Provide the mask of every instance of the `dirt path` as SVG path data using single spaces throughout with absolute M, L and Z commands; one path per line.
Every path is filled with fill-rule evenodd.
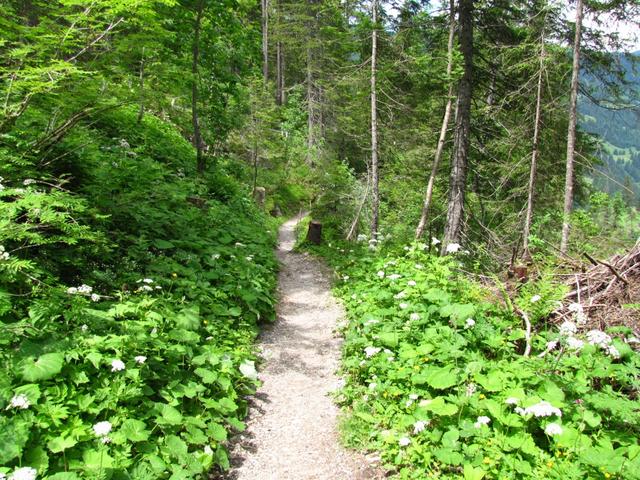
M 247 429 L 234 445 L 231 456 L 232 469 L 227 478 L 235 480 L 358 480 L 381 478 L 365 457 L 348 452 L 339 445 L 336 428 L 338 410 L 327 393 L 339 387 L 339 380 L 334 373 L 338 365 L 340 353 L 340 340 L 333 332 L 337 321 L 345 314 L 332 297 L 326 268 L 308 255 L 291 252 L 295 242 L 294 228 L 299 218 L 293 218 L 281 227 L 278 254 L 281 265 L 279 280 L 279 301 L 277 321 L 261 333 L 260 346 L 265 362 L 259 376 L 263 384 L 252 401 Z

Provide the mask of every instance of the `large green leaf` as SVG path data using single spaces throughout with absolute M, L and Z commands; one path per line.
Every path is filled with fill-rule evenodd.
M 146 424 L 140 420 L 134 419 L 128 419 L 123 422 L 120 431 L 126 438 L 132 442 L 136 442 L 145 441 L 149 438 L 150 432 L 146 428 Z
M 156 408 L 158 412 L 157 423 L 162 424 L 174 425 L 178 425 L 182 423 L 183 417 L 181 413 L 175 408 L 167 404 L 156 404 Z
M 35 361 L 31 358 L 24 360 L 20 368 L 20 372 L 23 379 L 27 381 L 31 381 L 46 380 L 51 378 L 58 374 L 62 369 L 64 362 L 64 355 L 61 353 L 49 353 L 41 356 Z
M 60 453 L 76 445 L 78 443 L 75 439 L 68 437 L 58 436 L 48 442 L 47 446 L 51 452 L 56 453 Z
M 449 367 L 428 367 L 419 374 L 414 375 L 412 378 L 412 382 L 419 385 L 426 383 L 432 387 L 438 389 L 446 389 L 458 383 L 457 375 L 457 371 Z
M 197 330 L 200 326 L 200 320 L 199 307 L 195 306 L 187 309 L 183 309 L 177 316 L 175 320 L 177 327 L 182 329 L 189 330 Z
M 22 455 L 23 449 L 29 437 L 29 425 L 18 417 L 8 418 L 4 417 L 0 417 L 0 464 L 7 464 L 12 460 Z

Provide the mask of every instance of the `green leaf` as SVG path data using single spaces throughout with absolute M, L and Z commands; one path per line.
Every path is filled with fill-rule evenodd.
M 77 473 L 71 472 L 60 472 L 48 477 L 47 475 L 46 480 L 81 480 L 81 476 L 80 478 Z
M 383 332 L 379 334 L 379 340 L 383 345 L 387 347 L 394 348 L 398 345 L 399 340 L 399 336 L 397 332 Z
M 100 470 L 107 468 L 111 468 L 114 463 L 114 459 L 107 453 L 109 452 L 103 450 L 101 451 L 89 448 L 89 449 L 84 450 L 82 457 L 83 457 L 84 468 L 91 471 Z
M 482 469 L 474 467 L 469 464 L 465 464 L 463 470 L 464 480 L 482 480 L 486 473 Z
M 458 410 L 458 407 L 454 404 L 446 403 L 443 397 L 435 397 L 435 398 L 421 402 L 421 404 L 418 410 L 423 410 L 432 412 L 437 415 L 448 416 L 455 414 Z
M 157 423 L 161 424 L 174 425 L 178 425 L 182 423 L 183 417 L 181 413 L 175 408 L 167 404 L 156 404 L 156 409 L 159 414 L 156 419 Z
M 23 449 L 27 442 L 29 437 L 29 424 L 18 417 L 8 418 L 0 416 L 0 464 L 7 464 L 12 460 L 22 455 Z
M 154 240 L 153 245 L 157 248 L 162 250 L 175 248 L 175 246 L 172 242 L 165 240 L 161 239 L 158 239 Z
M 174 458 L 178 458 L 186 456 L 188 452 L 188 447 L 186 443 L 181 439 L 178 436 L 172 435 L 165 437 L 165 444 L 167 452 L 170 456 Z
M 423 374 L 415 375 L 412 379 L 414 384 L 426 383 L 432 387 L 438 389 L 447 389 L 458 383 L 457 374 L 457 370 L 453 369 L 450 367 L 428 367 L 421 373 Z
M 219 442 L 225 441 L 227 438 L 227 432 L 225 428 L 221 425 L 212 421 L 207 427 L 207 431 L 211 438 Z
M 203 383 L 208 384 L 215 383 L 218 378 L 218 373 L 204 368 L 198 368 L 193 372 L 201 378 Z
M 64 355 L 61 353 L 49 353 L 41 356 L 35 361 L 31 358 L 24 360 L 20 369 L 22 378 L 28 381 L 48 380 L 58 374 L 62 369 L 64 362 Z
M 199 307 L 195 306 L 187 309 L 183 309 L 177 316 L 175 321 L 178 328 L 192 331 L 197 330 L 200 326 L 200 318 Z
M 47 446 L 50 451 L 54 453 L 60 453 L 76 445 L 78 443 L 75 439 L 68 437 L 59 436 L 51 440 L 47 443 Z
M 256 370 L 254 362 L 249 360 L 244 360 L 242 364 L 240 364 L 239 369 L 243 375 L 251 380 L 256 381 L 258 378 L 258 374 Z
M 132 442 L 138 442 L 145 441 L 150 437 L 150 432 L 146 430 L 146 424 L 142 421 L 134 419 L 126 419 L 123 423 L 120 429 L 120 433 L 122 433 L 126 438 Z

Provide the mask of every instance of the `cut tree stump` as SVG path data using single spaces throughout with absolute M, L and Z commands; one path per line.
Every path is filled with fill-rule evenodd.
M 322 223 L 318 221 L 311 221 L 308 228 L 307 241 L 316 245 L 318 245 L 321 243 L 322 227 Z
M 253 194 L 254 198 L 255 201 L 260 208 L 264 208 L 265 204 L 266 196 L 266 189 L 263 187 L 256 187 Z

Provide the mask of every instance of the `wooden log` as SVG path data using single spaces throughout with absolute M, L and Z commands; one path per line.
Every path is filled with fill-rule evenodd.
M 254 198 L 255 201 L 260 208 L 264 208 L 265 204 L 266 194 L 266 189 L 263 187 L 256 187 L 253 194 Z
M 321 243 L 322 229 L 322 223 L 317 221 L 311 221 L 308 228 L 307 241 L 316 245 L 318 245 Z

